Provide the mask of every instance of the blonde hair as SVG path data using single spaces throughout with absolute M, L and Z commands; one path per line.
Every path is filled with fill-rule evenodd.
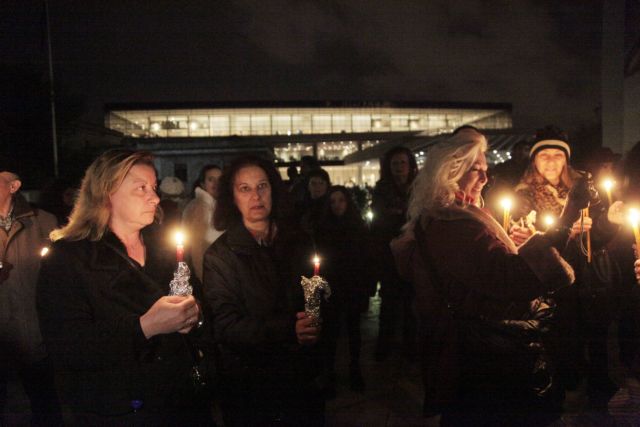
M 110 197 L 120 186 L 131 168 L 137 164 L 144 164 L 153 167 L 153 156 L 150 152 L 121 149 L 116 149 L 105 152 L 101 155 L 88 167 L 83 178 L 80 189 L 67 225 L 61 228 L 53 230 L 50 234 L 52 242 L 60 239 L 73 240 L 81 240 L 87 238 L 92 241 L 101 240 L 108 227 L 110 216 Z
M 480 133 L 471 129 L 458 132 L 450 138 L 435 145 L 428 151 L 425 163 L 413 183 L 407 213 L 409 223 L 414 222 L 422 213 L 449 206 L 454 203 L 456 192 L 460 191 L 458 182 L 467 171 L 471 168 L 479 154 L 487 150 L 487 139 Z

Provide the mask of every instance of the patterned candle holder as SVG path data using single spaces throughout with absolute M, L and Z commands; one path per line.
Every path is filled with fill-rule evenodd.
M 174 276 L 170 283 L 170 291 L 169 295 L 186 296 L 192 295 L 193 289 L 189 282 L 190 276 L 190 270 L 188 266 L 185 262 L 179 262 L 176 270 L 173 275 Z
M 305 314 L 313 319 L 312 326 L 317 326 L 322 323 L 321 312 L 321 305 L 322 299 L 328 300 L 331 294 L 331 289 L 327 281 L 318 275 L 314 275 L 313 277 L 309 278 L 302 276 L 301 279 L 301 284 L 304 292 L 305 306 Z

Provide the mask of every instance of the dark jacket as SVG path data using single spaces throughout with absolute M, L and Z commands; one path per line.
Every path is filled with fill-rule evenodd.
M 374 285 L 374 276 L 371 271 L 372 258 L 370 253 L 371 243 L 369 232 L 364 223 L 352 222 L 329 214 L 320 224 L 316 234 L 316 241 L 318 252 L 322 259 L 322 275 L 330 284 L 332 293 L 329 303 L 336 300 L 355 303 L 361 300 L 365 300 L 371 292 Z
M 43 263 L 38 283 L 37 304 L 44 337 L 60 379 L 59 385 L 62 398 L 78 413 L 94 413 L 107 417 L 132 414 L 132 400 L 142 400 L 142 413 L 153 416 L 148 422 L 163 424 L 172 422 L 166 417 L 187 402 L 193 402 L 190 371 L 192 366 L 191 355 L 183 336 L 177 333 L 161 335 L 146 340 L 138 319 L 161 297 L 168 294 L 172 271 L 175 266 L 175 259 L 159 259 L 158 248 L 147 242 L 147 262 L 144 269 L 131 259 L 127 260 L 125 247 L 114 234 L 108 232 L 100 241 L 57 241 Z
M 471 388 L 482 390 L 483 384 L 475 383 L 493 369 L 500 370 L 506 366 L 491 366 L 490 360 L 485 366 L 472 368 L 463 361 L 476 360 L 483 354 L 466 353 L 462 350 L 465 337 L 458 334 L 458 327 L 447 308 L 447 303 L 456 308 L 457 318 L 472 322 L 480 318 L 494 320 L 520 319 L 529 309 L 529 302 L 546 292 L 573 282 L 573 271 L 541 235 L 534 236 L 516 252 L 515 247 L 501 228 L 489 215 L 470 205 L 467 209 L 449 210 L 443 209 L 439 218 L 423 218 L 420 234 L 407 233 L 393 244 L 393 250 L 398 268 L 405 279 L 413 281 L 416 292 L 416 306 L 420 327 L 420 337 L 424 350 L 423 369 L 428 410 L 438 410 L 449 405 L 459 403 L 461 390 Z M 509 378 L 494 376 L 491 380 L 508 382 Z M 490 400 L 495 397 L 487 389 L 484 398 Z M 503 392 L 512 389 L 504 386 Z
M 40 252 L 49 242 L 48 235 L 56 226 L 56 220 L 54 216 L 44 211 L 32 208 L 19 193 L 14 198 L 14 213 L 15 219 L 9 232 L 0 229 L 0 260 L 3 266 L 0 270 L 0 345 L 2 354 L 0 360 L 7 356 L 20 362 L 28 364 L 43 360 L 46 354 L 42 339 L 36 309 L 36 285 L 41 258 Z
M 310 380 L 316 374 L 314 348 L 302 347 L 298 345 L 295 333 L 296 312 L 304 311 L 304 301 L 300 281 L 302 275 L 311 277 L 313 252 L 305 233 L 295 233 L 283 228 L 279 229 L 274 242 L 269 246 L 259 245 L 242 223 L 238 222 L 231 227 L 205 251 L 204 261 L 203 284 L 206 299 L 212 310 L 212 321 L 220 357 L 220 374 L 231 384 L 250 384 L 259 388 L 276 382 L 286 388 L 287 384 L 298 385 Z M 275 391 L 280 387 L 271 387 Z

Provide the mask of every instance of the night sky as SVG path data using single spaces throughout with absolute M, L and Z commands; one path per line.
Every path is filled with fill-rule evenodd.
M 107 102 L 298 100 L 356 100 L 490 102 L 508 102 L 514 105 L 514 126 L 532 129 L 551 122 L 569 128 L 596 121 L 600 92 L 600 51 L 601 1 L 441 1 L 361 0 L 339 1 L 272 0 L 184 1 L 77 1 L 49 0 L 56 84 L 59 97 L 72 99 L 87 119 L 102 123 L 102 105 Z M 43 1 L 30 0 L 3 0 L 1 32 L 2 65 L 5 70 L 28 64 L 46 76 L 46 51 L 43 39 Z

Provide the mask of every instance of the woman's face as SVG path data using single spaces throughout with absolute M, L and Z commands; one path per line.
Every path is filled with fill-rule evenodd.
M 205 174 L 204 180 L 202 184 L 203 189 L 208 193 L 214 198 L 217 198 L 218 194 L 218 183 L 219 179 L 222 174 L 221 170 L 217 168 L 213 168 L 208 170 Z
M 487 171 L 488 169 L 485 154 L 480 152 L 469 170 L 461 177 L 458 183 L 460 190 L 464 192 L 466 196 L 472 197 L 475 201 L 479 199 L 483 188 L 488 180 Z
M 410 169 L 410 162 L 408 157 L 406 153 L 398 153 L 391 157 L 390 164 L 391 174 L 396 181 L 405 184 L 408 180 Z
M 332 212 L 335 216 L 340 217 L 344 215 L 347 209 L 347 199 L 342 191 L 334 191 L 330 196 L 330 205 Z
M 554 148 L 546 148 L 537 153 L 534 160 L 534 164 L 537 172 L 553 185 L 557 185 L 560 181 L 560 177 L 566 165 L 566 157 L 564 151 Z
M 328 185 L 327 181 L 320 177 L 314 175 L 309 181 L 308 187 L 311 198 L 315 200 L 325 195 L 328 189 Z
M 270 215 L 272 206 L 271 187 L 266 172 L 261 168 L 257 166 L 247 166 L 239 169 L 234 178 L 233 188 L 234 196 L 234 201 L 242 216 L 244 222 L 253 223 L 267 221 Z
M 155 171 L 150 165 L 139 164 L 133 166 L 129 171 L 120 187 L 110 196 L 110 224 L 119 228 L 133 231 L 141 229 L 150 224 L 154 221 L 156 209 L 160 200 L 156 192 L 157 188 L 157 181 Z

